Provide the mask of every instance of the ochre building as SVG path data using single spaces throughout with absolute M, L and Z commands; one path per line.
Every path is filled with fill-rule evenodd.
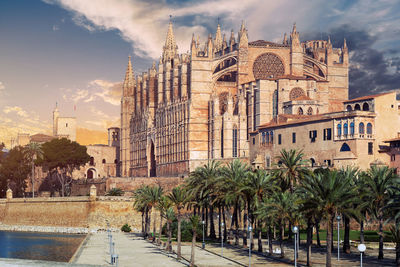
M 249 149 L 250 133 L 282 114 L 291 115 L 298 114 L 313 115 L 342 110 L 343 101 L 348 100 L 348 51 L 345 40 L 342 48 L 333 48 L 330 40 L 317 40 L 301 42 L 295 24 L 289 36 L 285 34 L 281 44 L 262 40 L 250 41 L 244 23 L 236 36 L 233 31 L 228 37 L 222 34 L 219 24 L 214 36 L 210 34 L 205 43 L 201 44 L 198 38 L 193 35 L 191 42 L 191 51 L 187 54 L 178 54 L 178 48 L 175 42 L 172 23 L 168 27 L 167 36 L 158 65 L 154 64 L 148 71 L 135 77 L 133 73 L 130 57 L 126 72 L 121 103 L 121 134 L 120 159 L 122 176 L 167 176 L 186 175 L 212 158 L 224 161 L 239 158 L 245 161 L 249 160 Z

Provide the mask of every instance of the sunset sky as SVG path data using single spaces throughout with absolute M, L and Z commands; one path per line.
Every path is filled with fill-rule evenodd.
M 218 17 L 223 31 L 229 35 L 232 28 L 237 32 L 243 19 L 246 24 L 250 41 L 261 39 L 280 42 L 285 32 L 289 33 L 295 21 L 301 39 L 327 39 L 330 34 L 334 47 L 341 47 L 346 37 L 350 52 L 350 98 L 363 95 L 400 88 L 400 0 L 366 0 L 358 1 L 340 0 L 336 1 L 314 0 L 295 1 L 291 0 L 272 1 L 262 0 L 217 0 L 213 1 L 195 0 L 48 0 L 0 0 L 0 140 L 6 143 L 19 132 L 30 133 L 51 133 L 52 112 L 57 101 L 61 116 L 76 116 L 79 129 L 87 135 L 96 135 L 92 130 L 105 132 L 108 126 L 119 126 L 121 83 L 124 77 L 128 55 L 132 55 L 135 74 L 141 73 L 151 66 L 153 60 L 158 61 L 166 34 L 169 18 L 171 14 L 179 52 L 183 53 L 189 50 L 192 33 L 200 36 L 201 43 L 205 42 L 209 32 L 215 33 Z M 95 142 L 106 142 L 100 138 Z

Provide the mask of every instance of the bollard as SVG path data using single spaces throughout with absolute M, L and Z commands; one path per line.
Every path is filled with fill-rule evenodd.
M 111 257 L 111 265 L 115 265 L 114 264 L 118 267 L 118 260 L 119 262 L 118 258 L 118 254 L 113 254 Z

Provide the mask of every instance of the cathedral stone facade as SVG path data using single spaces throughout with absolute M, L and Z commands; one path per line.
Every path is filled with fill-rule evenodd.
M 190 54 L 178 54 L 171 21 L 158 67 L 154 62 L 149 71 L 135 77 L 133 73 L 130 57 L 123 86 L 123 95 L 121 101 L 121 140 L 120 155 L 122 176 L 170 176 L 185 175 L 210 159 L 227 160 L 234 158 L 249 161 L 249 135 L 261 125 L 269 122 L 281 114 L 295 114 L 310 115 L 341 110 L 343 101 L 348 100 L 348 51 L 345 40 L 342 48 L 333 48 L 330 40 L 317 40 L 301 42 L 295 24 L 289 37 L 285 34 L 282 43 L 275 43 L 261 40 L 249 42 L 246 28 L 243 23 L 236 37 L 232 30 L 229 40 L 222 34 L 219 24 L 214 37 L 210 34 L 207 41 L 203 45 L 193 34 Z

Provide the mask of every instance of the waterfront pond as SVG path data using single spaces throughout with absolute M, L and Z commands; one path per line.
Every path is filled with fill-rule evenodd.
M 68 262 L 84 239 L 86 235 L 70 234 L 47 233 L 27 232 L 18 232 L 0 231 L 0 258 L 12 258 L 25 259 L 42 260 L 64 262 Z

